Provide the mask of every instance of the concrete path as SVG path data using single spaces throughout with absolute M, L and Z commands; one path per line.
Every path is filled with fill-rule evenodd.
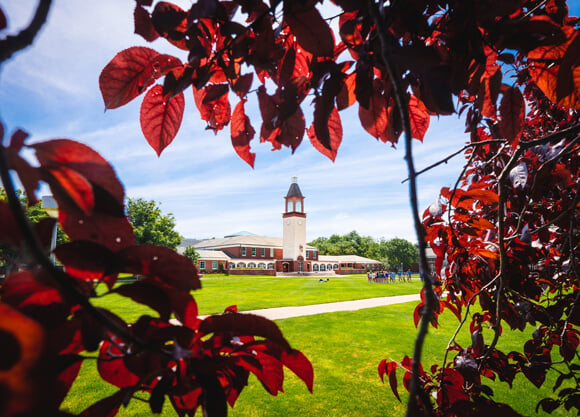
M 303 306 L 297 306 L 283 307 L 243 311 L 243 313 L 250 313 L 260 315 L 272 320 L 311 315 L 334 312 L 347 311 L 351 311 L 388 305 L 420 300 L 420 294 L 412 294 L 406 295 L 374 298 L 358 300 L 318 304 Z

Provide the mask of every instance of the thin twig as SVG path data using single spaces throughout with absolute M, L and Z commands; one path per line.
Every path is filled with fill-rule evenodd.
M 495 143 L 506 143 L 506 140 L 500 139 L 493 139 L 489 140 L 467 144 L 457 151 L 446 157 L 432 164 L 421 170 L 416 172 L 416 177 L 444 163 L 447 163 L 449 160 L 462 153 L 466 150 L 470 148 L 482 146 Z M 406 178 L 400 183 L 404 183 L 410 179 Z
M 51 6 L 52 0 L 40 0 L 34 16 L 29 26 L 21 31 L 15 36 L 10 35 L 0 41 L 0 63 L 5 61 L 18 51 L 26 48 L 31 45 L 42 27 L 45 23 Z
M 434 414 L 430 399 L 424 390 L 419 385 L 420 364 L 423 346 L 430 322 L 432 318 L 432 313 L 436 300 L 426 256 L 425 232 L 419 216 L 416 177 L 412 151 L 412 141 L 408 108 L 404 92 L 400 84 L 400 78 L 391 61 L 391 55 L 386 36 L 386 30 L 383 23 L 383 18 L 374 1 L 369 0 L 369 9 L 376 27 L 376 31 L 380 41 L 382 62 L 386 68 L 392 83 L 394 96 L 400 115 L 403 126 L 406 151 L 405 157 L 409 173 L 410 184 L 409 189 L 409 195 L 419 249 L 420 267 L 423 277 L 423 286 L 425 297 L 425 304 L 415 342 L 412 364 L 412 375 L 410 387 L 410 394 L 407 406 L 407 416 L 417 415 L 417 395 L 430 415 Z

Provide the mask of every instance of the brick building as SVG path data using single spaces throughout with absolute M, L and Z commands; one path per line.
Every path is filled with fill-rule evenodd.
M 355 255 L 329 256 L 318 255 L 318 248 L 306 244 L 306 213 L 304 209 L 304 197 L 297 182 L 297 177 L 293 177 L 290 187 L 285 197 L 285 208 L 282 217 L 282 238 L 259 236 L 246 232 L 242 232 L 224 237 L 200 241 L 193 245 L 199 254 L 198 267 L 201 272 L 226 272 L 232 274 L 267 274 L 272 275 L 283 274 L 326 274 L 330 271 L 337 274 L 357 273 L 380 269 L 380 262 Z M 187 245 L 177 248 L 182 252 Z

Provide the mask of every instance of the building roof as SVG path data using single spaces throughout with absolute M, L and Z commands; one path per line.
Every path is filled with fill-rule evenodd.
M 328 255 L 319 255 L 319 261 L 323 262 L 346 263 L 380 263 L 380 261 L 375 260 L 356 255 L 338 255 L 334 256 Z
M 213 248 L 219 248 L 231 246 L 253 246 L 276 247 L 282 247 L 282 238 L 278 238 L 252 235 L 240 235 L 228 237 L 204 240 L 195 244 L 195 248 L 204 248 L 208 249 Z
M 200 239 L 186 238 L 182 239 L 182 240 L 178 246 L 186 248 L 184 247 L 192 246 L 201 241 Z
M 238 232 L 224 236 L 225 237 L 243 236 L 256 236 L 255 234 L 247 231 L 242 231 Z
M 228 261 L 231 259 L 227 254 L 221 251 L 217 250 L 202 250 L 204 249 L 197 250 L 196 248 L 196 251 L 199 255 L 199 259 L 203 260 L 207 260 Z
M 197 249 L 215 249 L 229 247 L 245 246 L 254 247 L 262 247 L 283 248 L 283 239 L 281 238 L 252 235 L 239 235 L 237 236 L 211 239 L 200 241 L 193 246 Z M 312 250 L 316 249 L 315 247 L 306 245 L 305 249 Z
M 292 182 L 289 189 L 287 194 L 286 197 L 291 197 L 295 196 L 303 198 L 303 194 L 302 194 L 297 182 L 297 177 L 292 177 Z

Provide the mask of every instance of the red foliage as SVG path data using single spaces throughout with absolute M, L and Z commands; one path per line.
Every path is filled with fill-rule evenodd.
M 39 166 L 21 165 L 48 183 L 59 204 L 61 228 L 71 237 L 71 242 L 56 247 L 54 252 L 65 270 L 21 265 L 18 271 L 8 276 L 2 286 L 0 309 L 0 340 L 4 354 L 0 366 L 0 394 L 9 401 L 2 405 L 2 415 L 32 415 L 39 411 L 51 415 L 56 412 L 78 374 L 85 352 L 98 351 L 98 370 L 103 379 L 119 388 L 118 392 L 88 407 L 82 416 L 112 416 L 138 392 L 148 392 L 151 411 L 159 412 L 166 396 L 180 415 L 193 415 L 200 406 L 210 415 L 226 415 L 227 402 L 232 406 L 248 380 L 249 373 L 254 373 L 272 395 L 282 391 L 284 365 L 294 372 L 313 391 L 313 367 L 304 355 L 290 346 L 274 322 L 259 316 L 238 313 L 228 308 L 224 314 L 199 319 L 196 301 L 189 292 L 202 288 L 196 268 L 190 259 L 168 248 L 151 245 L 135 245 L 131 227 L 124 215 L 124 191 L 111 166 L 94 151 L 80 143 L 62 139 L 26 145 L 19 139 L 1 151 L 13 160 L 20 150 L 34 150 Z M 89 301 L 101 281 L 108 286 L 105 295 L 116 293 L 151 308 L 159 317 L 143 316 L 131 325 L 109 311 L 93 307 Z M 7 204 L 0 201 L 0 240 L 17 248 L 34 239 L 33 231 L 22 231 Z M 120 273 L 133 275 L 140 279 L 131 283 L 115 286 Z
M 281 2 L 200 0 L 186 11 L 168 2 L 136 1 L 134 31 L 150 42 L 160 37 L 188 55 L 185 61 L 142 46 L 119 52 L 102 71 L 99 83 L 106 109 L 118 108 L 146 92 L 140 113 L 143 134 L 159 156 L 179 131 L 184 108 L 184 90 L 190 88 L 202 119 L 215 133 L 231 123 L 231 140 L 237 154 L 252 167 L 256 155 L 249 150 L 255 131 L 243 105 L 256 97 L 261 113 L 260 141 L 297 150 L 306 132 L 314 148 L 334 161 L 342 140 L 341 111 L 357 103 L 361 126 L 372 136 L 394 146 L 405 129 L 409 137 L 424 140 L 431 116 L 464 113 L 469 141 L 465 154 L 467 161 L 456 188 L 442 188 L 440 200 L 425 210 L 422 219 L 425 239 L 436 255 L 434 275 L 424 270 L 425 290 L 414 314 L 415 323 L 437 325 L 446 308 L 460 320 L 459 331 L 469 332 L 466 347 L 451 339 L 443 363 L 424 369 L 417 357 L 379 363 L 379 375 L 386 375 L 398 399 L 396 368 L 404 369 L 403 386 L 411 390 L 410 413 L 449 416 L 518 415 L 509 406 L 496 402 L 484 378 L 497 378 L 511 385 L 518 375 L 539 388 L 556 368 L 555 397 L 542 399 L 537 406 L 548 413 L 561 406 L 580 410 L 578 386 L 560 388 L 566 380 L 578 380 L 580 273 L 578 262 L 580 104 L 579 19 L 568 15 L 566 1 L 514 1 L 385 2 L 380 10 L 371 2 L 335 0 L 341 10 L 336 37 L 315 2 Z M 64 139 L 25 145 L 26 133 L 18 130 L 2 150 L 3 171 L 15 170 L 31 202 L 41 180 L 49 185 L 60 206 L 59 224 L 73 241 L 54 250 L 65 270 L 54 269 L 39 252 L 32 263 L 5 279 L 0 307 L 19 327 L 0 319 L 1 343 L 31 355 L 25 367 L 16 367 L 8 354 L 9 371 L 0 371 L 0 399 L 38 392 L 30 376 L 40 371 L 39 363 L 51 365 L 41 373 L 57 392 L 50 400 L 40 395 L 37 402 L 9 401 L 9 413 L 56 410 L 79 370 L 83 351 L 98 350 L 100 375 L 120 390 L 85 410 L 85 415 L 113 415 L 136 391 L 148 391 L 151 411 L 158 412 L 167 396 L 178 415 L 191 415 L 201 406 L 206 415 L 221 416 L 233 405 L 252 372 L 273 396 L 282 390 L 283 366 L 290 368 L 312 391 L 313 371 L 308 359 L 290 347 L 273 322 L 228 308 L 224 314 L 200 320 L 191 291 L 201 287 L 194 267 L 186 258 L 157 247 L 135 245 L 132 230 L 123 213 L 124 191 L 111 166 L 89 147 Z M 109 312 L 93 308 L 89 301 L 101 280 L 111 291 L 152 308 L 159 317 L 144 316 L 131 326 Z M 0 240 L 18 249 L 42 240 L 18 223 L 16 212 L 0 202 Z M 523 331 L 530 337 L 519 349 L 506 354 L 496 347 L 504 329 Z M 140 275 L 141 281 L 114 287 L 120 272 Z M 307 129 L 303 109 L 309 96 L 313 97 L 312 125 Z M 24 151 L 32 150 L 40 163 L 35 167 L 20 155 Z M 241 99 L 231 112 L 230 91 Z M 0 31 L 6 18 L 0 12 Z M 477 301 L 478 312 L 469 311 Z

